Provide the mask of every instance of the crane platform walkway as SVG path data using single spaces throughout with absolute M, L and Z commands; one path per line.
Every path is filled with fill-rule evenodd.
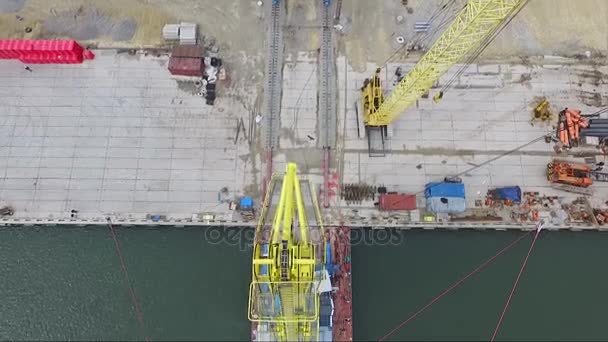
M 272 177 L 267 190 L 267 195 L 259 216 L 258 229 L 255 238 L 258 243 L 269 243 L 271 234 L 273 220 L 280 200 L 282 175 L 278 173 Z M 321 213 L 320 213 L 314 185 L 305 177 L 300 177 L 300 188 L 302 192 L 303 201 L 306 209 L 306 215 L 310 229 L 309 233 L 312 242 L 318 244 L 323 241 L 322 228 L 323 227 Z M 321 262 L 323 249 L 319 247 L 317 257 Z M 300 238 L 300 233 L 297 229 L 294 233 L 296 240 Z
M 325 234 L 314 187 L 307 179 L 296 176 L 296 164 L 290 163 L 285 174 L 275 174 L 271 178 L 264 201 L 254 239 L 252 280 L 249 291 L 249 302 L 248 317 L 253 323 L 252 334 L 257 340 L 262 337 L 274 340 L 289 340 L 315 341 L 319 338 L 320 302 L 321 287 L 326 274 L 323 270 L 325 251 Z M 327 285 L 328 291 L 332 287 Z

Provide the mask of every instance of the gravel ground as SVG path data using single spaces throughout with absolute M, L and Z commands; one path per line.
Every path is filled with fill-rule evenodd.
M 521 12 L 484 52 L 483 58 L 548 55 L 559 55 L 570 56 L 584 53 L 588 50 L 596 54 L 608 54 L 608 0 L 533 0 Z M 397 49 L 396 38 L 402 35 L 408 42 L 415 37 L 413 30 L 414 23 L 418 21 L 427 21 L 435 13 L 439 13 L 432 22 L 431 31 L 436 30 L 436 36 L 442 33 L 444 28 L 443 23 L 449 23 L 453 14 L 462 7 L 466 0 L 458 0 L 444 12 L 438 12 L 439 7 L 452 1 L 444 0 L 408 0 L 406 6 L 399 0 L 383 0 L 383 6 L 378 6 L 376 1 L 343 1 L 342 16 L 351 21 L 350 32 L 342 37 L 342 53 L 359 69 L 365 69 L 365 62 L 382 63 Z M 422 41 L 430 45 L 434 40 L 432 36 Z M 398 16 L 404 17 L 401 21 L 396 20 Z
M 25 4 L 25 0 L 4 0 L 0 2 L 0 13 L 11 13 L 16 12 L 22 9 Z

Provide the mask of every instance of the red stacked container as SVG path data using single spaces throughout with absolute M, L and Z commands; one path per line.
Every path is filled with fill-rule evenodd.
M 3 59 L 15 59 L 19 58 L 19 54 L 16 49 L 16 45 L 17 45 L 19 41 L 13 40 L 0 40 L 0 58 Z
M 168 69 L 172 75 L 176 75 L 200 77 L 203 75 L 204 66 L 203 61 L 203 47 L 199 45 L 178 45 L 173 48 L 169 62 Z
M 12 50 L 13 51 L 17 53 L 18 57 L 18 58 L 24 55 L 32 54 L 33 50 L 33 45 L 31 40 L 15 40 L 11 46 Z
M 18 59 L 24 63 L 33 64 L 74 64 L 83 62 L 84 49 L 75 41 L 71 40 L 0 40 L 0 59 Z M 86 57 L 90 59 L 94 57 L 93 53 L 88 53 Z

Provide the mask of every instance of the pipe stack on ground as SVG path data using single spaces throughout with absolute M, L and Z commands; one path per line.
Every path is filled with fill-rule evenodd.
M 586 119 L 581 116 L 581 111 L 579 110 L 566 108 L 559 113 L 558 125 L 558 129 L 556 133 L 557 137 L 565 147 L 569 147 L 578 146 L 579 141 L 581 134 L 581 129 L 588 127 L 589 125 Z

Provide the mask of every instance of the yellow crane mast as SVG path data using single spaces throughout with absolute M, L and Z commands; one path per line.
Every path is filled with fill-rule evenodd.
M 322 277 L 324 237 L 318 204 L 311 183 L 298 179 L 296 163 L 288 163 L 282 179 L 282 185 L 278 197 L 276 184 L 282 176 L 274 175 L 268 188 L 264 205 L 256 231 L 253 249 L 253 257 L 252 282 L 250 286 L 248 315 L 250 320 L 263 328 L 258 330 L 266 335 L 266 339 L 282 341 L 318 341 L 319 323 L 319 295 L 317 287 Z M 302 184 L 307 187 L 308 199 L 305 198 Z M 275 213 L 269 225 L 266 218 Z M 310 222 L 314 222 L 314 227 L 309 226 Z M 316 242 L 311 236 L 315 234 Z
M 455 64 L 468 54 L 484 44 L 486 40 L 494 34 L 505 21 L 520 10 L 527 0 L 469 0 L 465 7 L 459 12 L 456 18 L 408 74 L 402 79 L 389 96 L 384 99 L 379 76 L 379 68 L 371 79 L 366 81 L 362 89 L 363 117 L 365 125 L 379 127 L 388 125 L 417 100 L 421 96 L 429 91 L 438 79 Z M 443 94 L 440 93 L 435 98 L 436 102 Z

